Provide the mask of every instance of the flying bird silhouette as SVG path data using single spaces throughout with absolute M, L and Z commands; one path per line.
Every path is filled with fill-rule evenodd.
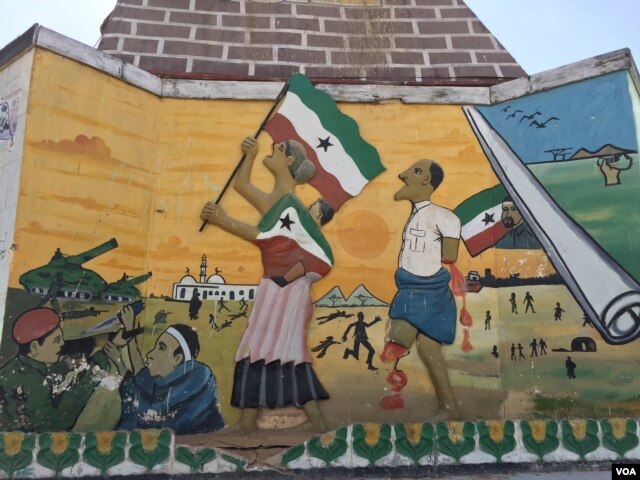
M 506 117 L 506 119 L 513 118 L 518 114 L 516 113 L 523 112 L 523 111 L 518 109 L 516 110 L 512 113 Z
M 542 123 L 538 122 L 537 120 L 533 120 L 530 124 L 530 126 L 534 126 L 537 128 L 546 128 L 546 124 L 553 120 L 559 120 L 559 118 L 555 117 L 551 117 Z
M 525 115 L 521 117 L 520 122 L 521 124 L 522 122 L 524 119 L 531 120 L 537 115 L 541 115 L 541 112 L 537 111 L 536 112 L 530 115 Z
M 512 107 L 509 105 L 507 106 L 500 110 L 503 112 L 506 112 Z

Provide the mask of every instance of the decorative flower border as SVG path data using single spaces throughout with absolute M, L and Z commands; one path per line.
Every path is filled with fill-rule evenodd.
M 91 432 L 86 434 L 67 432 L 35 434 L 15 432 L 0 433 L 0 478 L 11 478 L 84 477 L 88 476 L 103 477 L 113 475 L 144 475 L 148 473 L 166 473 L 175 475 L 194 473 L 215 473 L 243 471 L 247 463 L 244 459 L 214 448 L 198 448 L 175 445 L 175 435 L 169 430 L 135 430 L 130 432 Z
M 294 446 L 261 464 L 249 466 L 246 460 L 218 448 L 198 448 L 175 444 L 175 437 L 170 430 L 138 430 L 130 432 L 52 433 L 37 434 L 14 432 L 0 433 L 0 478 L 17 478 L 79 477 L 121 475 L 215 473 L 248 471 L 272 467 L 277 470 L 288 469 L 406 467 L 465 464 L 567 462 L 640 460 L 640 441 L 637 419 L 595 419 L 456 422 L 389 424 L 368 423 L 351 425 L 311 438 L 302 444 Z
M 361 468 L 366 467 L 404 467 L 434 465 L 563 462 L 640 460 L 640 441 L 638 425 L 635 419 L 575 420 L 545 420 L 454 422 L 440 422 L 436 424 L 356 424 L 313 438 L 302 444 L 292 447 L 279 456 L 279 466 L 289 469 L 309 469 L 331 467 Z M 324 445 L 322 455 L 318 455 L 318 445 Z

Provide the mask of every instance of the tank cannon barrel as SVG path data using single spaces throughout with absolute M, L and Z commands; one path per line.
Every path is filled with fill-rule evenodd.
M 145 281 L 152 276 L 152 272 L 148 272 L 148 273 L 124 280 L 121 280 L 117 282 L 121 284 L 122 285 L 130 285 L 130 286 L 139 284 Z
M 134 286 L 147 280 L 153 274 L 149 271 L 148 273 L 131 278 L 123 278 L 108 285 L 105 291 L 100 294 L 100 297 L 104 300 L 110 302 L 130 302 L 140 296 L 140 292 Z
M 109 251 L 118 247 L 117 239 L 113 238 L 108 241 L 84 252 L 76 255 L 70 255 L 65 258 L 66 262 L 78 265 L 80 265 Z

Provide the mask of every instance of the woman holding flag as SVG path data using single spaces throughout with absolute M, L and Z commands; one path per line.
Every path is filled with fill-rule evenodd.
M 316 432 L 327 430 L 316 400 L 329 398 L 310 365 L 312 361 L 306 342 L 307 325 L 312 315 L 310 284 L 328 274 L 334 263 L 331 250 L 320 229 L 346 201 L 358 195 L 367 184 L 385 170 L 376 149 L 361 137 L 357 122 L 340 111 L 330 95 L 314 87 L 304 75 L 294 72 L 278 96 L 258 131 L 266 130 L 274 140 L 273 153 L 264 159 L 264 164 L 275 178 L 275 185 L 270 193 L 263 192 L 250 183 L 250 175 L 258 150 L 256 139 L 249 137 L 242 142 L 243 158 L 232 175 L 238 173 L 233 187 L 264 216 L 256 228 L 230 218 L 217 205 L 230 182 L 225 186 L 216 202 L 207 203 L 201 213 L 201 220 L 214 224 L 257 245 L 261 249 L 264 272 L 247 328 L 237 352 L 232 404 L 244 410 L 239 429 L 248 433 L 256 428 L 257 410 L 260 406 L 276 407 L 290 405 L 302 407 Z M 326 200 L 318 200 L 307 211 L 294 195 L 295 185 L 309 182 Z
M 292 405 L 303 408 L 314 430 L 326 431 L 326 425 L 316 401 L 330 397 L 319 381 L 312 367 L 312 359 L 307 346 L 307 326 L 312 314 L 310 284 L 328 274 L 334 261 L 330 248 L 320 231 L 320 226 L 332 218 L 334 209 L 320 199 L 307 210 L 294 195 L 295 186 L 309 181 L 315 173 L 315 167 L 309 160 L 302 145 L 292 139 L 273 144 L 273 153 L 265 157 L 264 164 L 274 177 L 275 185 L 270 194 L 262 191 L 250 183 L 250 175 L 258 150 L 255 138 L 247 137 L 241 142 L 245 160 L 238 170 L 234 188 L 258 210 L 263 216 L 257 227 L 230 218 L 216 203 L 208 202 L 201 211 L 201 219 L 255 244 L 261 250 L 264 272 L 246 330 L 238 347 L 231 404 L 243 410 L 238 428 L 243 434 L 255 430 L 259 407 L 277 408 Z

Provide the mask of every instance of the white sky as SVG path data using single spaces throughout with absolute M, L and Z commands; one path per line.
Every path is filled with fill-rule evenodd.
M 536 73 L 622 48 L 631 48 L 636 64 L 640 64 L 640 0 L 465 0 L 468 5 L 529 74 Z M 28 29 L 32 24 L 37 23 L 94 47 L 100 38 L 99 26 L 116 4 L 116 0 L 15 0 L 5 11 L 3 26 L 0 30 L 0 48 Z
M 50 29 L 82 42 L 91 46 L 95 46 L 100 37 L 100 25 L 116 5 L 116 0 L 16 0 L 5 6 L 3 26 L 0 30 L 0 47 L 4 46 L 31 27 L 34 23 L 38 23 Z M 10 0 L 1 0 L 8 3 Z
M 484 24 L 530 75 L 536 73 L 623 48 L 630 48 L 636 65 L 640 65 L 640 0 L 465 0 L 466 4 L 472 9 Z

